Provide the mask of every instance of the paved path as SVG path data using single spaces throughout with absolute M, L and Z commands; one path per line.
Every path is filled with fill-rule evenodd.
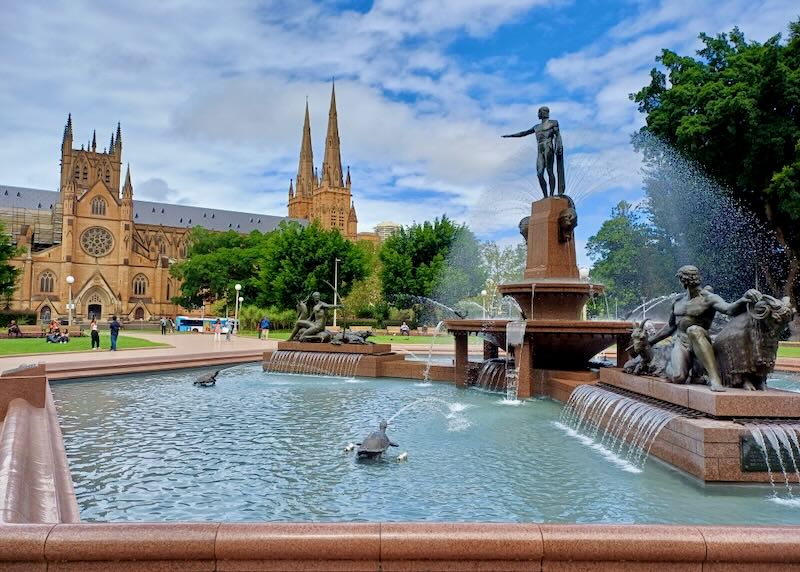
M 42 363 L 65 365 L 82 363 L 88 365 L 97 362 L 129 362 L 133 359 L 145 361 L 154 358 L 162 359 L 172 357 L 207 357 L 220 355 L 230 352 L 251 352 L 255 355 L 268 349 L 275 349 L 278 341 L 233 336 L 230 342 L 225 341 L 215 342 L 213 334 L 171 334 L 165 335 L 147 332 L 134 332 L 127 335 L 152 341 L 170 344 L 170 347 L 157 347 L 123 350 L 112 352 L 106 349 L 99 351 L 63 352 L 18 356 L 0 357 L 0 372 L 23 364 Z M 101 343 L 107 347 L 108 343 L 108 334 L 101 336 Z

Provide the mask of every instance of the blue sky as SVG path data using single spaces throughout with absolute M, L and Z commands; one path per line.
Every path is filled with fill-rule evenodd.
M 0 183 L 57 190 L 61 132 L 68 112 L 72 113 L 76 142 L 89 141 L 95 128 L 102 147 L 119 120 L 123 129 L 123 160 L 131 165 L 135 198 L 272 214 L 285 214 L 289 179 L 296 175 L 305 100 L 309 101 L 315 162 L 321 164 L 332 76 L 336 85 L 343 164 L 350 166 L 360 230 L 369 230 L 384 219 L 406 224 L 444 214 L 470 225 L 480 238 L 510 244 L 520 240 L 515 227 L 539 193 L 534 171 L 535 147 L 531 139 L 500 139 L 501 134 L 530 128 L 540 105 L 548 105 L 561 126 L 566 152 L 567 192 L 578 198 L 579 225 L 576 231 L 580 265 L 588 262 L 582 248 L 619 200 L 638 201 L 642 197 L 639 159 L 630 148 L 629 137 L 644 121 L 626 95 L 648 83 L 648 73 L 662 47 L 692 54 L 700 32 L 715 34 L 739 26 L 750 39 L 761 41 L 781 31 L 800 13 L 795 2 L 744 0 L 476 0 L 276 1 L 108 2 L 31 0 L 4 3 L 0 47 Z

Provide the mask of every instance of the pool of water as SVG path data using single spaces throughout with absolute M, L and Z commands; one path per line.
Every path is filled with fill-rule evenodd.
M 348 379 L 263 373 L 258 366 L 239 366 L 221 371 L 216 387 L 203 388 L 191 385 L 199 371 L 171 372 L 52 384 L 83 520 L 92 521 L 458 521 L 601 523 L 800 524 L 800 507 L 773 502 L 771 487 L 762 485 L 706 485 L 652 458 L 640 473 L 630 473 L 555 426 L 563 406 L 546 398 L 511 406 L 497 396 L 443 384 L 425 384 L 393 379 Z M 381 418 L 393 418 L 388 434 L 400 446 L 379 462 L 361 462 L 343 449 L 376 428 Z M 400 452 L 408 452 L 407 462 L 395 460 Z

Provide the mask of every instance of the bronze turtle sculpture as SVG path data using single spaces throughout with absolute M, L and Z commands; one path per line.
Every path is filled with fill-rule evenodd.
M 358 442 L 357 457 L 365 459 L 377 459 L 391 446 L 399 446 L 390 440 L 386 434 L 386 429 L 389 424 L 383 419 L 380 423 L 378 431 L 371 433 L 359 444 Z

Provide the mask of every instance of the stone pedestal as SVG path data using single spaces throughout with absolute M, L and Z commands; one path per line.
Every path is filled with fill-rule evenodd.
M 523 275 L 525 279 L 523 282 L 499 285 L 498 289 L 504 295 L 511 295 L 517 302 L 527 320 L 582 320 L 584 306 L 590 297 L 600 295 L 604 286 L 581 282 L 577 265 L 574 238 L 563 242 L 559 240 L 559 217 L 564 210 L 570 208 L 570 203 L 566 198 L 552 197 L 533 202 L 528 228 L 528 244 L 526 268 Z
M 579 274 L 576 259 L 574 240 L 559 242 L 559 231 L 558 218 L 563 211 L 571 206 L 567 199 L 558 197 L 552 197 L 539 200 L 532 203 L 528 229 L 528 247 L 526 268 L 524 272 L 524 278 L 529 279 L 553 278 L 564 279 L 570 278 L 579 279 Z

